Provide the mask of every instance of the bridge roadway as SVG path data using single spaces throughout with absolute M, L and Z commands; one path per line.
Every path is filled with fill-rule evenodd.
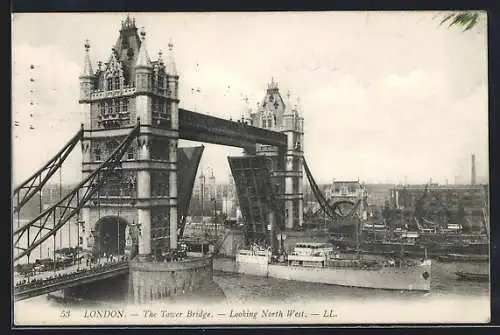
M 282 133 L 245 124 L 241 122 L 236 122 L 198 113 L 181 108 L 179 108 L 179 137 L 182 139 L 224 145 L 245 148 L 250 148 L 255 147 L 255 143 L 276 146 L 284 150 L 287 146 L 287 135 Z
M 20 284 L 16 284 L 14 290 L 14 297 L 16 301 L 22 300 L 64 289 L 112 277 L 129 272 L 129 266 L 128 261 L 122 261 L 108 262 L 103 258 L 96 264 L 87 266 L 85 265 L 73 265 L 57 271 L 46 271 L 28 278 L 30 283 Z M 15 283 L 25 279 L 14 276 Z

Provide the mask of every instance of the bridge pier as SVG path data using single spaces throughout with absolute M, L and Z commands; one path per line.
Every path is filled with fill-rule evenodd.
M 150 262 L 142 262 L 134 260 L 129 263 L 129 300 L 135 304 L 142 304 L 157 300 L 167 299 L 177 297 L 202 290 L 213 285 L 213 267 L 211 258 L 190 258 L 183 261 L 158 263 Z

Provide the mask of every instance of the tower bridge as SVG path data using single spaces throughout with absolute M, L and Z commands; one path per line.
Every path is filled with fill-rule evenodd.
M 101 256 L 104 252 L 126 254 L 129 258 L 128 268 L 134 300 L 143 301 L 178 294 L 186 289 L 193 289 L 204 280 L 211 280 L 211 261 L 207 259 L 184 259 L 182 264 L 169 265 L 171 252 L 176 252 L 185 222 L 197 170 L 204 147 L 178 148 L 178 139 L 241 147 L 245 153 L 243 157 L 228 157 L 245 220 L 245 231 L 248 239 L 266 239 L 273 244 L 273 233 L 303 226 L 302 166 L 304 142 L 303 119 L 297 105 L 292 104 L 289 95 L 284 100 L 279 91 L 278 83 L 272 80 L 261 103 L 236 122 L 197 113 L 179 107 L 180 99 L 178 91 L 180 77 L 177 71 L 172 43 L 164 60 L 161 52 L 154 61 L 148 54 L 145 31 L 137 28 L 133 19 L 128 17 L 122 23 L 118 38 L 106 62 L 98 62 L 97 69 L 93 69 L 90 53 L 90 43 L 86 40 L 83 71 L 80 77 L 80 102 L 84 116 L 82 128 L 52 160 L 14 190 L 14 218 L 30 198 L 39 192 L 53 173 L 61 167 L 69 152 L 81 141 L 83 181 L 62 199 L 28 223 L 14 230 L 15 262 L 28 257 L 36 247 L 56 236 L 57 231 L 70 222 L 77 222 L 78 246 L 91 255 Z M 53 283 L 45 286 L 39 284 L 32 294 L 62 287 Z M 119 274 L 124 270 L 121 264 L 115 273 Z M 75 278 L 71 278 L 71 285 L 75 286 Z M 25 285 L 18 290 L 27 290 Z

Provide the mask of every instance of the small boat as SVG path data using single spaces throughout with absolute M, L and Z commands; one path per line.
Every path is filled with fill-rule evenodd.
M 481 282 L 485 282 L 489 281 L 489 275 L 485 273 L 478 273 L 461 271 L 457 271 L 456 274 L 458 276 L 458 280 L 477 281 Z

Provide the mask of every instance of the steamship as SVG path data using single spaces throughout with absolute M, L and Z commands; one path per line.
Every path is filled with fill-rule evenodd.
M 431 291 L 431 260 L 426 258 L 419 260 L 408 260 L 400 258 L 390 258 L 383 260 L 366 260 L 358 256 L 348 258 L 337 253 L 331 244 L 311 242 L 296 243 L 291 255 L 273 256 L 270 250 L 265 250 L 256 246 L 249 249 L 241 249 L 236 256 L 236 271 L 240 273 L 288 280 L 364 288 L 412 291 Z

